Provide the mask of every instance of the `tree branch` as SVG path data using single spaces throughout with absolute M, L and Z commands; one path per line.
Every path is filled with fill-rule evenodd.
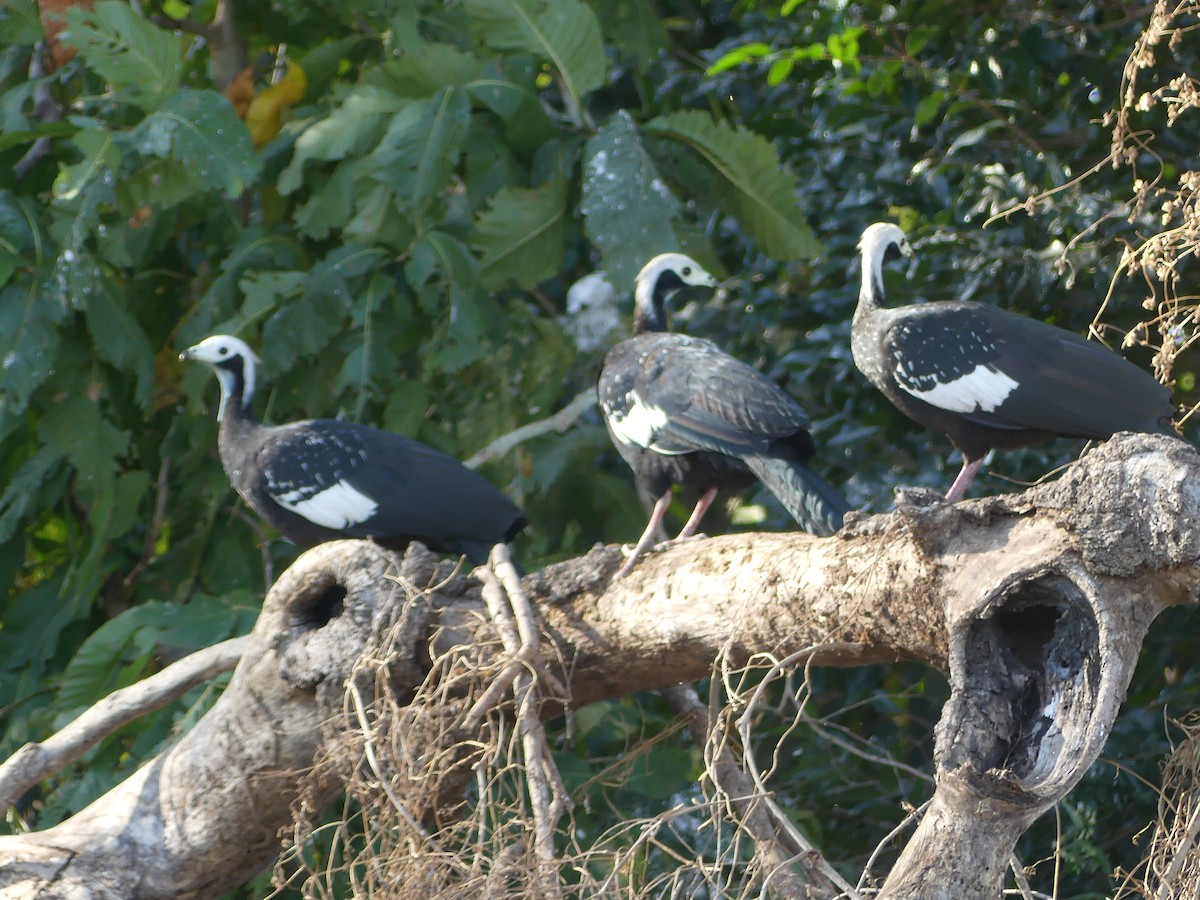
M 470 457 L 464 464 L 467 468 L 475 469 L 486 462 L 504 456 L 516 446 L 535 437 L 552 432 L 562 433 L 569 429 L 579 417 L 597 404 L 597 397 L 594 387 L 579 393 L 564 407 L 553 415 L 524 425 L 496 439 Z
M 195 686 L 233 669 L 241 658 L 247 639 L 243 637 L 228 640 L 196 652 L 170 665 L 140 682 L 115 691 L 88 709 L 64 728 L 43 742 L 26 744 L 0 766 L 0 810 L 16 804 L 21 795 L 40 780 L 64 768 L 119 728 L 141 716 L 167 705 Z
M 561 661 L 568 694 L 543 699 L 541 715 L 638 690 L 660 689 L 708 675 L 718 656 L 733 666 L 757 665 L 808 650 L 812 665 L 919 659 L 949 671 L 952 693 L 936 735 L 937 790 L 880 896 L 970 899 L 997 896 L 1017 838 L 1027 825 L 1066 794 L 1097 757 L 1110 730 L 1149 622 L 1166 605 L 1195 603 L 1200 570 L 1200 457 L 1190 445 L 1166 437 L 1123 435 L 1090 452 L 1057 481 L 1021 493 L 952 505 L 909 503 L 893 514 L 853 519 L 837 536 L 820 540 L 803 534 L 730 534 L 649 554 L 627 578 L 613 582 L 622 554 L 611 546 L 526 576 L 520 589 L 540 614 L 537 657 Z M 371 543 L 335 542 L 303 554 L 272 589 L 231 684 L 212 711 L 177 745 L 75 817 L 43 832 L 0 839 L 0 888 L 37 886 L 43 897 L 202 897 L 228 889 L 275 860 L 279 830 L 289 825 L 300 771 L 340 745 L 328 724 L 343 707 L 345 686 L 358 656 L 396 622 L 402 624 L 388 689 L 404 703 L 436 660 L 450 672 L 456 653 L 466 671 L 504 667 L 479 585 L 414 545 L 402 562 Z M 332 768 L 307 801 L 316 809 L 338 792 Z M 531 744 L 526 765 L 539 756 Z

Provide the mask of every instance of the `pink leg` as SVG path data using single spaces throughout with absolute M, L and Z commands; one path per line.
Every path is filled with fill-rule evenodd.
M 695 533 L 703 517 L 715 498 L 718 490 L 716 487 L 709 487 L 699 498 L 689 519 L 675 540 L 677 541 L 689 538 Z
M 964 456 L 964 463 L 958 475 L 946 495 L 946 501 L 956 502 L 962 499 L 967 489 L 983 464 L 984 458 L 968 461 Z
M 624 577 L 633 567 L 640 554 L 653 545 L 655 532 L 661 523 L 670 505 L 672 495 L 669 488 L 656 502 L 651 514 L 649 522 L 626 562 L 618 572 L 616 578 Z

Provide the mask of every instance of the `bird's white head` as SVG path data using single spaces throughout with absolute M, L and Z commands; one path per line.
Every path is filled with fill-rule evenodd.
M 248 406 L 253 395 L 255 386 L 255 367 L 259 360 L 247 343 L 239 338 L 228 335 L 214 335 L 183 351 L 180 355 L 180 360 L 192 360 L 202 362 L 212 368 L 220 383 L 221 395 L 217 416 L 218 421 L 222 421 L 230 397 L 240 390 L 242 407 Z
M 877 304 L 882 298 L 882 271 L 884 263 L 901 256 L 912 258 L 915 254 L 904 231 L 897 225 L 880 221 L 869 226 L 864 230 L 858 246 L 862 256 L 862 287 L 859 298 Z
M 679 290 L 688 286 L 717 287 L 717 279 L 690 257 L 679 253 L 665 253 L 654 257 L 640 270 L 635 283 L 635 330 L 666 330 L 664 303 Z

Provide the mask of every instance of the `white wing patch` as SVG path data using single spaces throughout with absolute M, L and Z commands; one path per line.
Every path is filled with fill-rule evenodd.
M 899 382 L 900 387 L 913 396 L 941 409 L 959 413 L 992 412 L 1009 396 L 1019 383 L 992 366 L 984 364 L 978 366 L 970 372 L 952 381 L 936 384 L 931 390 L 921 391 Z
M 658 407 L 644 403 L 635 390 L 626 395 L 630 408 L 622 415 L 618 416 L 615 411 L 610 417 L 609 422 L 613 433 L 622 441 L 628 445 L 634 445 L 644 448 L 650 448 L 657 431 L 668 422 L 668 414 Z
M 378 503 L 343 480 L 315 494 L 308 496 L 306 491 L 295 490 L 272 498 L 285 508 L 302 516 L 317 525 L 336 530 L 344 529 L 361 523 L 372 517 L 378 508 Z

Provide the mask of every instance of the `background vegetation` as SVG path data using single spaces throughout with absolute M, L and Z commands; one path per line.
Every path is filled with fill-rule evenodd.
M 1113 347 L 1133 329 L 1131 358 L 1172 378 L 1185 408 L 1195 387 L 1186 304 L 1174 291 L 1187 262 L 1165 275 L 1148 265 L 1109 285 L 1133 249 L 1183 215 L 1143 189 L 1182 184 L 1195 160 L 1195 131 L 1174 125 L 1170 104 L 1138 101 L 1198 67 L 1187 33 L 1153 50 L 1132 96 L 1126 60 L 1152 9 L 1123 2 L 885 3 L 520 0 L 298 2 L 271 6 L 101 0 L 92 7 L 4 0 L 0 4 L 0 716 L 0 758 L 55 729 L 106 693 L 195 648 L 249 629 L 266 585 L 297 551 L 262 529 L 234 498 L 215 455 L 215 381 L 177 362 L 179 350 L 215 331 L 237 332 L 258 347 L 264 362 L 259 410 L 269 421 L 335 415 L 407 433 L 464 459 L 510 429 L 553 413 L 591 383 L 602 347 L 575 345 L 565 301 L 571 283 L 602 267 L 626 313 L 633 274 L 651 253 L 683 248 L 728 281 L 724 292 L 681 308 L 677 326 L 710 337 L 783 383 L 815 417 L 822 471 L 861 508 L 887 509 L 894 485 L 948 485 L 947 443 L 900 418 L 852 368 L 847 325 L 857 295 L 856 239 L 866 224 L 887 217 L 916 238 L 919 260 L 888 280 L 896 299 L 976 298 L 1081 331 L 1096 317 Z M 814 674 L 810 727 L 790 734 L 776 781 L 800 825 L 848 872 L 857 872 L 907 803 L 920 804 L 929 786 L 884 757 L 930 772 L 931 729 L 945 692 L 937 674 L 901 666 Z M 1040 866 L 1034 885 L 1075 897 L 1114 892 L 1117 866 L 1140 858 L 1135 835 L 1155 817 L 1157 766 L 1169 744 L 1164 719 L 1199 705 L 1183 611 L 1155 627 L 1110 752 L 1059 812 L 1028 835 L 1023 858 Z M 638 534 L 644 513 L 596 414 L 564 433 L 535 438 L 483 470 L 524 506 L 533 525 L 516 546 L 527 569 Z M 648 695 L 581 711 L 559 737 L 560 767 L 580 796 L 575 818 L 584 835 L 688 796 L 700 761 L 677 734 L 643 746 L 671 722 L 659 699 Z M 192 723 L 214 699 L 210 688 L 128 727 L 8 814 L 8 828 L 43 827 L 80 809 Z M 1079 451 L 1067 441 L 998 458 L 976 493 L 1039 477 Z M 726 509 L 734 528 L 788 528 L 786 515 L 762 493 Z M 1119 109 L 1133 150 L 1107 166 Z M 792 720 L 762 724 L 773 744 Z M 47 44 L 43 24 L 60 20 L 67 29 Z

